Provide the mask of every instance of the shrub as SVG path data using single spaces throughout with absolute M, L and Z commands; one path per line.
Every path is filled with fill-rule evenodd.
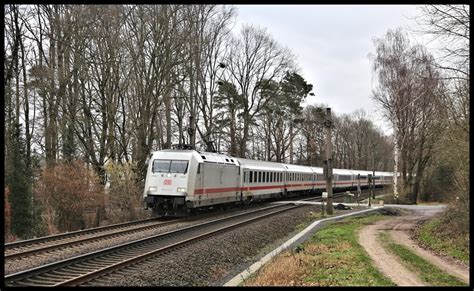
M 104 200 L 103 186 L 100 185 L 98 176 L 83 161 L 77 160 L 69 162 L 61 162 L 52 167 L 48 167 L 44 169 L 36 185 L 36 195 L 43 205 L 43 220 L 48 226 L 49 233 L 53 233 L 58 230 L 62 232 L 67 231 L 72 231 L 85 228 L 92 227 L 94 223 L 86 220 L 85 214 L 88 212 L 98 212 L 104 205 Z
M 132 162 L 126 163 L 117 163 L 112 161 L 107 163 L 105 169 L 110 185 L 107 191 L 107 212 L 108 216 L 113 223 L 133 220 L 146 217 L 146 213 L 143 209 L 141 191 L 142 189 L 137 181 L 137 169 L 136 164 Z

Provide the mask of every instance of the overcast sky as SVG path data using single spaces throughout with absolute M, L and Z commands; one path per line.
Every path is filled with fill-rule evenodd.
M 369 53 L 374 52 L 373 37 L 381 37 L 390 29 L 394 29 L 398 27 L 418 27 L 415 20 L 409 19 L 420 13 L 416 6 L 412 5 L 236 5 L 238 13 L 234 29 L 239 30 L 245 22 L 263 27 L 282 45 L 287 47 L 295 54 L 300 71 L 307 81 L 313 85 L 315 96 L 309 96 L 305 104 L 323 103 L 329 105 L 335 113 L 351 113 L 358 109 L 365 109 L 375 123 L 386 133 L 391 133 L 388 123 L 382 119 L 380 112 L 373 113 L 376 106 L 370 96 L 374 84 Z M 426 44 L 428 39 L 418 35 L 413 38 L 414 42 Z

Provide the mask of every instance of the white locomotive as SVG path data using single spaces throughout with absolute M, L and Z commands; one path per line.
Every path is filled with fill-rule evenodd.
M 324 191 L 326 184 L 322 168 L 253 160 L 231 157 L 224 154 L 201 152 L 193 150 L 160 150 L 152 153 L 149 159 L 144 192 L 146 206 L 153 209 L 154 215 L 163 215 L 182 216 L 195 209 L 202 209 L 230 203 L 246 203 L 265 199 L 285 197 L 297 193 Z M 368 176 L 373 172 L 358 170 L 334 169 L 332 182 L 334 189 L 354 189 L 359 185 L 363 188 L 368 186 Z M 375 185 L 378 186 L 392 183 L 393 173 L 375 171 Z

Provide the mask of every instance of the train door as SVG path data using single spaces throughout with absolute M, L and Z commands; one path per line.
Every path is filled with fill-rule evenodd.
M 204 178 L 205 172 L 204 167 L 204 163 L 199 163 L 197 169 L 196 181 L 195 186 L 195 190 L 198 189 L 201 191 L 203 191 L 204 187 Z M 203 192 L 196 194 L 197 191 L 195 191 L 194 197 L 195 201 L 194 203 L 198 205 L 201 205 L 202 201 L 201 201 L 203 193 Z
M 242 181 L 239 186 L 240 186 L 240 200 L 238 201 L 242 202 L 243 200 L 243 193 L 245 190 L 249 185 L 249 171 L 247 170 L 245 170 L 240 167 L 239 168 L 242 173 L 243 171 L 242 180 Z
M 361 187 L 360 174 L 358 174 L 357 177 L 357 201 L 359 201 L 359 197 L 361 196 Z

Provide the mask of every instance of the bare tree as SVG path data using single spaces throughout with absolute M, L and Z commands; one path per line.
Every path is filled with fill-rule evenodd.
M 409 190 L 409 200 L 416 204 L 420 180 L 427 162 L 431 157 L 431 151 L 437 131 L 436 115 L 439 107 L 439 75 L 433 67 L 433 58 L 422 46 L 410 46 L 407 36 L 400 30 L 393 31 L 389 30 L 384 38 L 374 40 L 376 51 L 373 61 L 373 69 L 377 76 L 378 82 L 377 88 L 373 93 L 373 98 L 384 110 L 386 116 L 392 123 L 395 132 L 396 144 L 400 151 L 402 180 L 405 188 L 414 187 Z
M 438 68 L 449 71 L 450 77 L 469 79 L 469 66 L 470 14 L 470 7 L 467 5 L 428 5 L 424 6 L 420 6 L 421 15 L 417 17 L 417 22 L 423 26 L 422 33 L 430 34 L 442 44 L 441 52 L 442 56 L 434 65 Z
M 243 157 L 247 156 L 247 143 L 249 136 L 251 124 L 256 115 L 265 107 L 271 98 L 271 96 L 261 95 L 260 90 L 263 84 L 278 78 L 292 65 L 292 55 L 288 50 L 279 46 L 264 29 L 262 29 L 247 25 L 242 28 L 240 37 L 233 40 L 231 44 L 232 48 L 227 62 L 229 66 L 230 80 L 235 83 L 239 91 L 243 98 L 242 110 L 242 121 L 243 125 L 239 156 Z

